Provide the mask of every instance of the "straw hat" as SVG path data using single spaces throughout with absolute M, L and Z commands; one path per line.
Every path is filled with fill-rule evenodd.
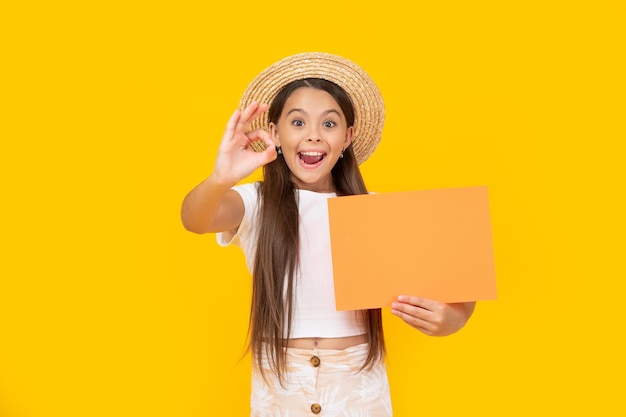
M 352 144 L 355 155 L 359 164 L 363 163 L 373 152 L 380 141 L 385 117 L 384 103 L 379 89 L 367 73 L 354 63 L 342 57 L 326 53 L 302 53 L 287 57 L 275 63 L 260 73 L 249 85 L 241 98 L 240 105 L 242 109 L 247 107 L 252 101 L 271 104 L 280 89 L 287 84 L 296 80 L 308 78 L 321 78 L 332 82 L 343 88 L 350 97 L 355 111 L 354 133 Z M 268 129 L 268 113 L 266 112 L 252 122 L 252 129 Z

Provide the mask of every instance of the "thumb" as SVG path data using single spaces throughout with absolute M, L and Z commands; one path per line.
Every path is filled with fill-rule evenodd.
M 261 161 L 261 165 L 265 165 L 277 159 L 277 152 L 276 147 L 272 144 L 272 145 L 267 147 L 264 151 L 258 153 L 259 158 Z
M 276 146 L 270 137 L 268 132 L 262 129 L 250 132 L 249 131 L 248 136 L 252 141 L 249 146 L 255 153 L 258 161 L 261 166 L 269 163 L 273 161 L 277 158 L 277 153 Z

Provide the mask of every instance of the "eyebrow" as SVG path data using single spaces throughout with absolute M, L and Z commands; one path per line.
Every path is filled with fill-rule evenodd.
M 290 110 L 289 110 L 287 114 L 287 116 L 294 112 L 300 112 L 306 115 L 308 114 L 306 111 L 300 108 L 294 108 Z M 341 115 L 339 111 L 335 109 L 330 109 L 323 112 L 322 115 L 327 115 L 331 113 L 336 113 L 340 118 L 341 116 Z

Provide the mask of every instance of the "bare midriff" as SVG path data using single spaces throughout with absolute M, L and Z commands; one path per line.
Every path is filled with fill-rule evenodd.
M 367 335 L 364 334 L 354 336 L 335 338 L 298 338 L 285 340 L 284 345 L 289 348 L 304 349 L 318 349 L 341 350 L 364 343 L 367 343 Z

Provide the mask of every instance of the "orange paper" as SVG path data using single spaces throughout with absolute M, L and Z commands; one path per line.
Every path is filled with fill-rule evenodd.
M 442 189 L 339 197 L 328 200 L 331 243 L 337 310 L 345 310 L 386 307 L 400 295 L 413 295 L 445 302 L 460 302 L 496 299 L 495 273 L 487 187 L 468 187 L 466 188 Z

